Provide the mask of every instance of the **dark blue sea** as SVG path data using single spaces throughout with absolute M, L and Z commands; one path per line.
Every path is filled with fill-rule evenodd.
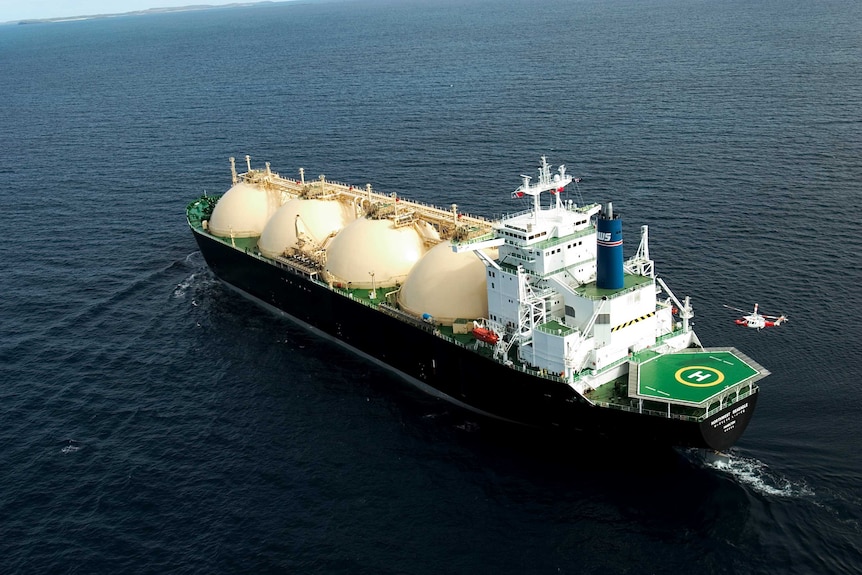
M 406 0 L 283 3 L 0 28 L 0 574 L 466 573 L 609 574 L 862 574 L 862 117 L 862 4 L 857 0 Z M 184 218 L 187 202 L 230 187 L 230 155 L 243 167 L 247 153 L 254 167 L 330 178 L 490 217 L 524 207 L 509 196 L 523 173 L 534 173 L 542 154 L 580 178 L 586 201 L 612 201 L 625 220 L 626 253 L 634 253 L 641 224 L 648 224 L 657 271 L 680 296 L 692 296 L 699 336 L 707 346 L 736 345 L 770 370 L 750 429 L 725 460 L 683 449 L 649 452 L 581 437 L 551 438 L 491 424 L 414 390 L 395 376 L 262 310 L 223 287 L 206 268 Z M 760 332 L 738 328 L 725 304 L 747 309 L 756 302 L 767 312 L 789 314 L 788 324 Z

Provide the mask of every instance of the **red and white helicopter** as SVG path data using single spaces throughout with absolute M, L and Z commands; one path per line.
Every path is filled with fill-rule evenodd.
M 757 329 L 759 330 L 766 327 L 777 327 L 782 323 L 788 320 L 785 314 L 778 316 L 765 315 L 758 313 L 758 304 L 755 302 L 753 312 L 749 313 L 744 310 L 725 305 L 726 308 L 745 314 L 740 318 L 735 319 L 735 324 L 740 326 Z

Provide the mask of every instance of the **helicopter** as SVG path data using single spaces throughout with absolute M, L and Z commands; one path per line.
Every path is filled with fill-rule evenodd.
M 788 320 L 785 314 L 778 316 L 765 315 L 758 313 L 758 304 L 755 302 L 753 312 L 748 312 L 744 310 L 725 305 L 726 308 L 745 314 L 740 318 L 734 320 L 735 324 L 740 326 L 757 329 L 759 330 L 766 327 L 777 327 L 782 323 Z

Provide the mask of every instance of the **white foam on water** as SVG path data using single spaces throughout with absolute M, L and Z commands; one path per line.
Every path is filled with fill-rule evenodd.
M 466 432 L 471 433 L 479 431 L 480 427 L 478 423 L 470 421 L 465 421 L 462 423 L 454 425 L 458 429 Z
M 794 481 L 773 470 L 765 463 L 755 458 L 744 456 L 734 452 L 722 453 L 699 452 L 690 457 L 696 463 L 731 476 L 740 483 L 745 485 L 762 495 L 777 497 L 797 498 L 814 496 L 814 491 L 804 480 Z
M 194 287 L 200 282 L 206 283 L 208 275 L 208 270 L 200 252 L 201 251 L 194 251 L 187 255 L 183 261 L 183 265 L 195 270 L 175 287 L 173 294 L 175 298 L 184 298 L 188 290 Z M 204 279 L 202 281 L 200 275 L 203 275 Z M 198 305 L 193 301 L 193 305 Z
M 188 254 L 184 259 L 184 263 L 188 265 L 193 265 L 197 266 L 201 264 L 202 255 L 201 252 L 196 250 Z
M 78 451 L 80 447 L 75 440 L 68 440 L 68 444 L 59 451 L 64 454 L 72 453 Z
M 194 283 L 197 273 L 193 273 L 185 279 L 176 286 L 173 294 L 175 298 L 183 298 L 186 294 L 187 290 L 194 285 Z

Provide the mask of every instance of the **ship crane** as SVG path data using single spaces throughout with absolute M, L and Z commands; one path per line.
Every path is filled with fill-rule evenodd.
M 637 251 L 635 255 L 625 263 L 625 270 L 629 273 L 646 277 L 655 277 L 654 263 L 649 254 L 649 243 L 648 226 L 644 224 L 641 228 L 641 240 Z
M 509 359 L 509 352 L 516 341 L 516 337 L 511 336 L 505 337 L 506 336 L 500 338 L 494 348 L 494 357 L 508 366 L 510 366 L 514 363 Z
M 656 280 L 676 305 L 679 311 L 679 315 L 683 322 L 683 331 L 689 331 L 689 320 L 695 316 L 691 305 L 689 296 L 686 297 L 683 303 L 678 299 L 666 284 L 660 277 L 656 277 Z

